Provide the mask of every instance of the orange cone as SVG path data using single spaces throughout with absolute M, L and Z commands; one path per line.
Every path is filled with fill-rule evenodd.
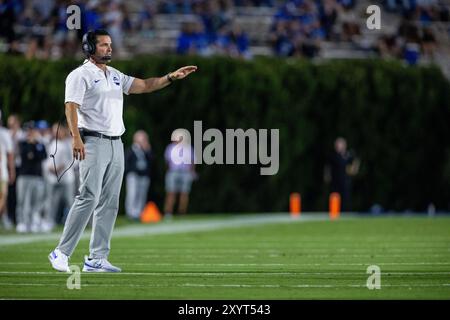
M 331 219 L 336 219 L 340 216 L 341 206 L 341 198 L 339 193 L 335 192 L 334 192 L 330 194 L 329 201 L 329 215 Z
M 300 215 L 301 211 L 301 197 L 300 193 L 291 193 L 290 198 L 290 213 L 292 217 L 297 217 Z
M 144 208 L 141 214 L 140 218 L 142 223 L 155 223 L 160 221 L 162 217 L 162 216 L 158 208 L 154 202 L 148 202 L 146 206 Z

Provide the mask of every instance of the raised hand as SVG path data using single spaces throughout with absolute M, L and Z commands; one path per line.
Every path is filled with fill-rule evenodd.
M 197 70 L 197 66 L 186 66 L 181 68 L 180 68 L 174 72 L 173 72 L 169 75 L 171 79 L 176 80 L 182 79 L 189 75 L 191 73 L 196 71 Z

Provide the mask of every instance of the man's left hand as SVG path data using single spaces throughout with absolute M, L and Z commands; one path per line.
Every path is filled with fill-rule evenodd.
M 189 75 L 191 73 L 196 71 L 197 70 L 197 66 L 186 66 L 177 70 L 169 75 L 171 79 L 176 80 L 182 79 Z

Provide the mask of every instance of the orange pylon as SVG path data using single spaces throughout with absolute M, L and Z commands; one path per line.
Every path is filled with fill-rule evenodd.
M 341 206 L 341 198 L 339 193 L 335 192 L 334 192 L 330 194 L 329 201 L 329 215 L 331 219 L 336 219 L 340 216 Z
M 296 193 L 296 192 L 290 194 L 290 213 L 292 217 L 297 217 L 300 215 L 301 211 L 301 197 L 300 193 Z
M 154 202 L 148 202 L 146 206 L 144 208 L 141 214 L 140 218 L 142 223 L 155 223 L 160 221 L 162 217 L 162 216 L 158 208 Z

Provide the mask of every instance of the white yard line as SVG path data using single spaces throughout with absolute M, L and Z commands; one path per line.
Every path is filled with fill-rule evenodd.
M 377 264 L 382 265 L 450 265 L 450 262 L 377 262 Z M 373 264 L 373 262 L 371 263 L 365 262 L 367 263 L 331 263 L 328 265 L 333 266 L 352 266 L 369 265 Z
M 195 287 L 202 288 L 206 287 L 211 288 L 225 287 L 234 288 L 367 288 L 367 286 L 363 284 L 334 285 L 320 284 L 300 284 L 290 285 L 268 284 L 261 284 L 257 285 L 253 284 L 203 284 L 195 283 L 173 284 L 81 284 L 81 287 L 136 287 L 147 288 L 154 287 L 161 288 L 184 287 Z M 440 283 L 436 284 L 382 284 L 380 288 L 389 287 L 393 288 L 397 287 L 418 288 L 429 287 L 433 288 L 442 287 L 450 287 L 450 283 Z M 36 286 L 51 287 L 49 286 L 58 287 L 66 287 L 65 283 L 58 284 L 52 283 L 22 283 L 0 282 L 0 286 Z
M 113 238 L 132 237 L 147 235 L 158 235 L 165 234 L 186 233 L 204 231 L 210 231 L 228 228 L 236 228 L 249 226 L 264 225 L 275 223 L 296 223 L 312 221 L 324 221 L 329 219 L 327 214 L 304 214 L 299 218 L 293 219 L 287 214 L 262 214 L 256 215 L 245 215 L 233 216 L 229 218 L 193 221 L 182 221 L 164 222 L 153 225 L 136 225 L 119 227 L 114 230 Z M 24 235 L 4 235 L 0 236 L 0 247 L 3 246 L 30 243 L 45 241 L 56 241 L 60 238 L 60 233 L 52 233 L 50 234 Z M 90 239 L 90 232 L 85 232 L 81 239 Z M 351 218 L 351 216 L 343 218 L 346 219 Z
M 119 265 L 142 266 L 173 266 L 196 267 L 209 267 L 213 266 L 220 267 L 280 267 L 287 266 L 285 267 L 299 266 L 297 267 L 306 266 L 366 266 L 373 265 L 375 262 L 351 263 L 139 263 L 120 261 L 114 262 Z M 445 266 L 450 265 L 450 262 L 377 262 L 375 263 L 380 266 L 389 265 L 389 266 L 404 265 L 420 266 L 427 265 L 440 265 Z M 42 265 L 45 263 L 21 262 L 0 262 L 0 265 L 33 265 L 37 266 Z M 49 265 L 46 261 L 45 265 Z
M 364 271 L 362 272 L 265 272 L 261 271 L 247 272 L 179 272 L 175 271 L 171 272 L 132 272 L 110 273 L 82 273 L 83 276 L 96 275 L 109 275 L 116 276 L 120 275 L 143 276 L 221 276 L 219 277 L 228 276 L 247 276 L 251 275 L 255 276 L 262 275 L 288 275 L 292 276 L 299 275 L 304 275 L 308 276 L 312 275 L 337 276 L 359 276 L 368 277 Z M 53 275 L 57 276 L 62 275 L 66 275 L 66 273 L 59 272 L 33 271 L 0 271 L 0 275 Z M 382 272 L 381 274 L 386 276 L 395 275 L 409 276 L 428 275 L 450 275 L 450 271 L 446 272 L 436 271 L 438 272 L 397 272 Z

